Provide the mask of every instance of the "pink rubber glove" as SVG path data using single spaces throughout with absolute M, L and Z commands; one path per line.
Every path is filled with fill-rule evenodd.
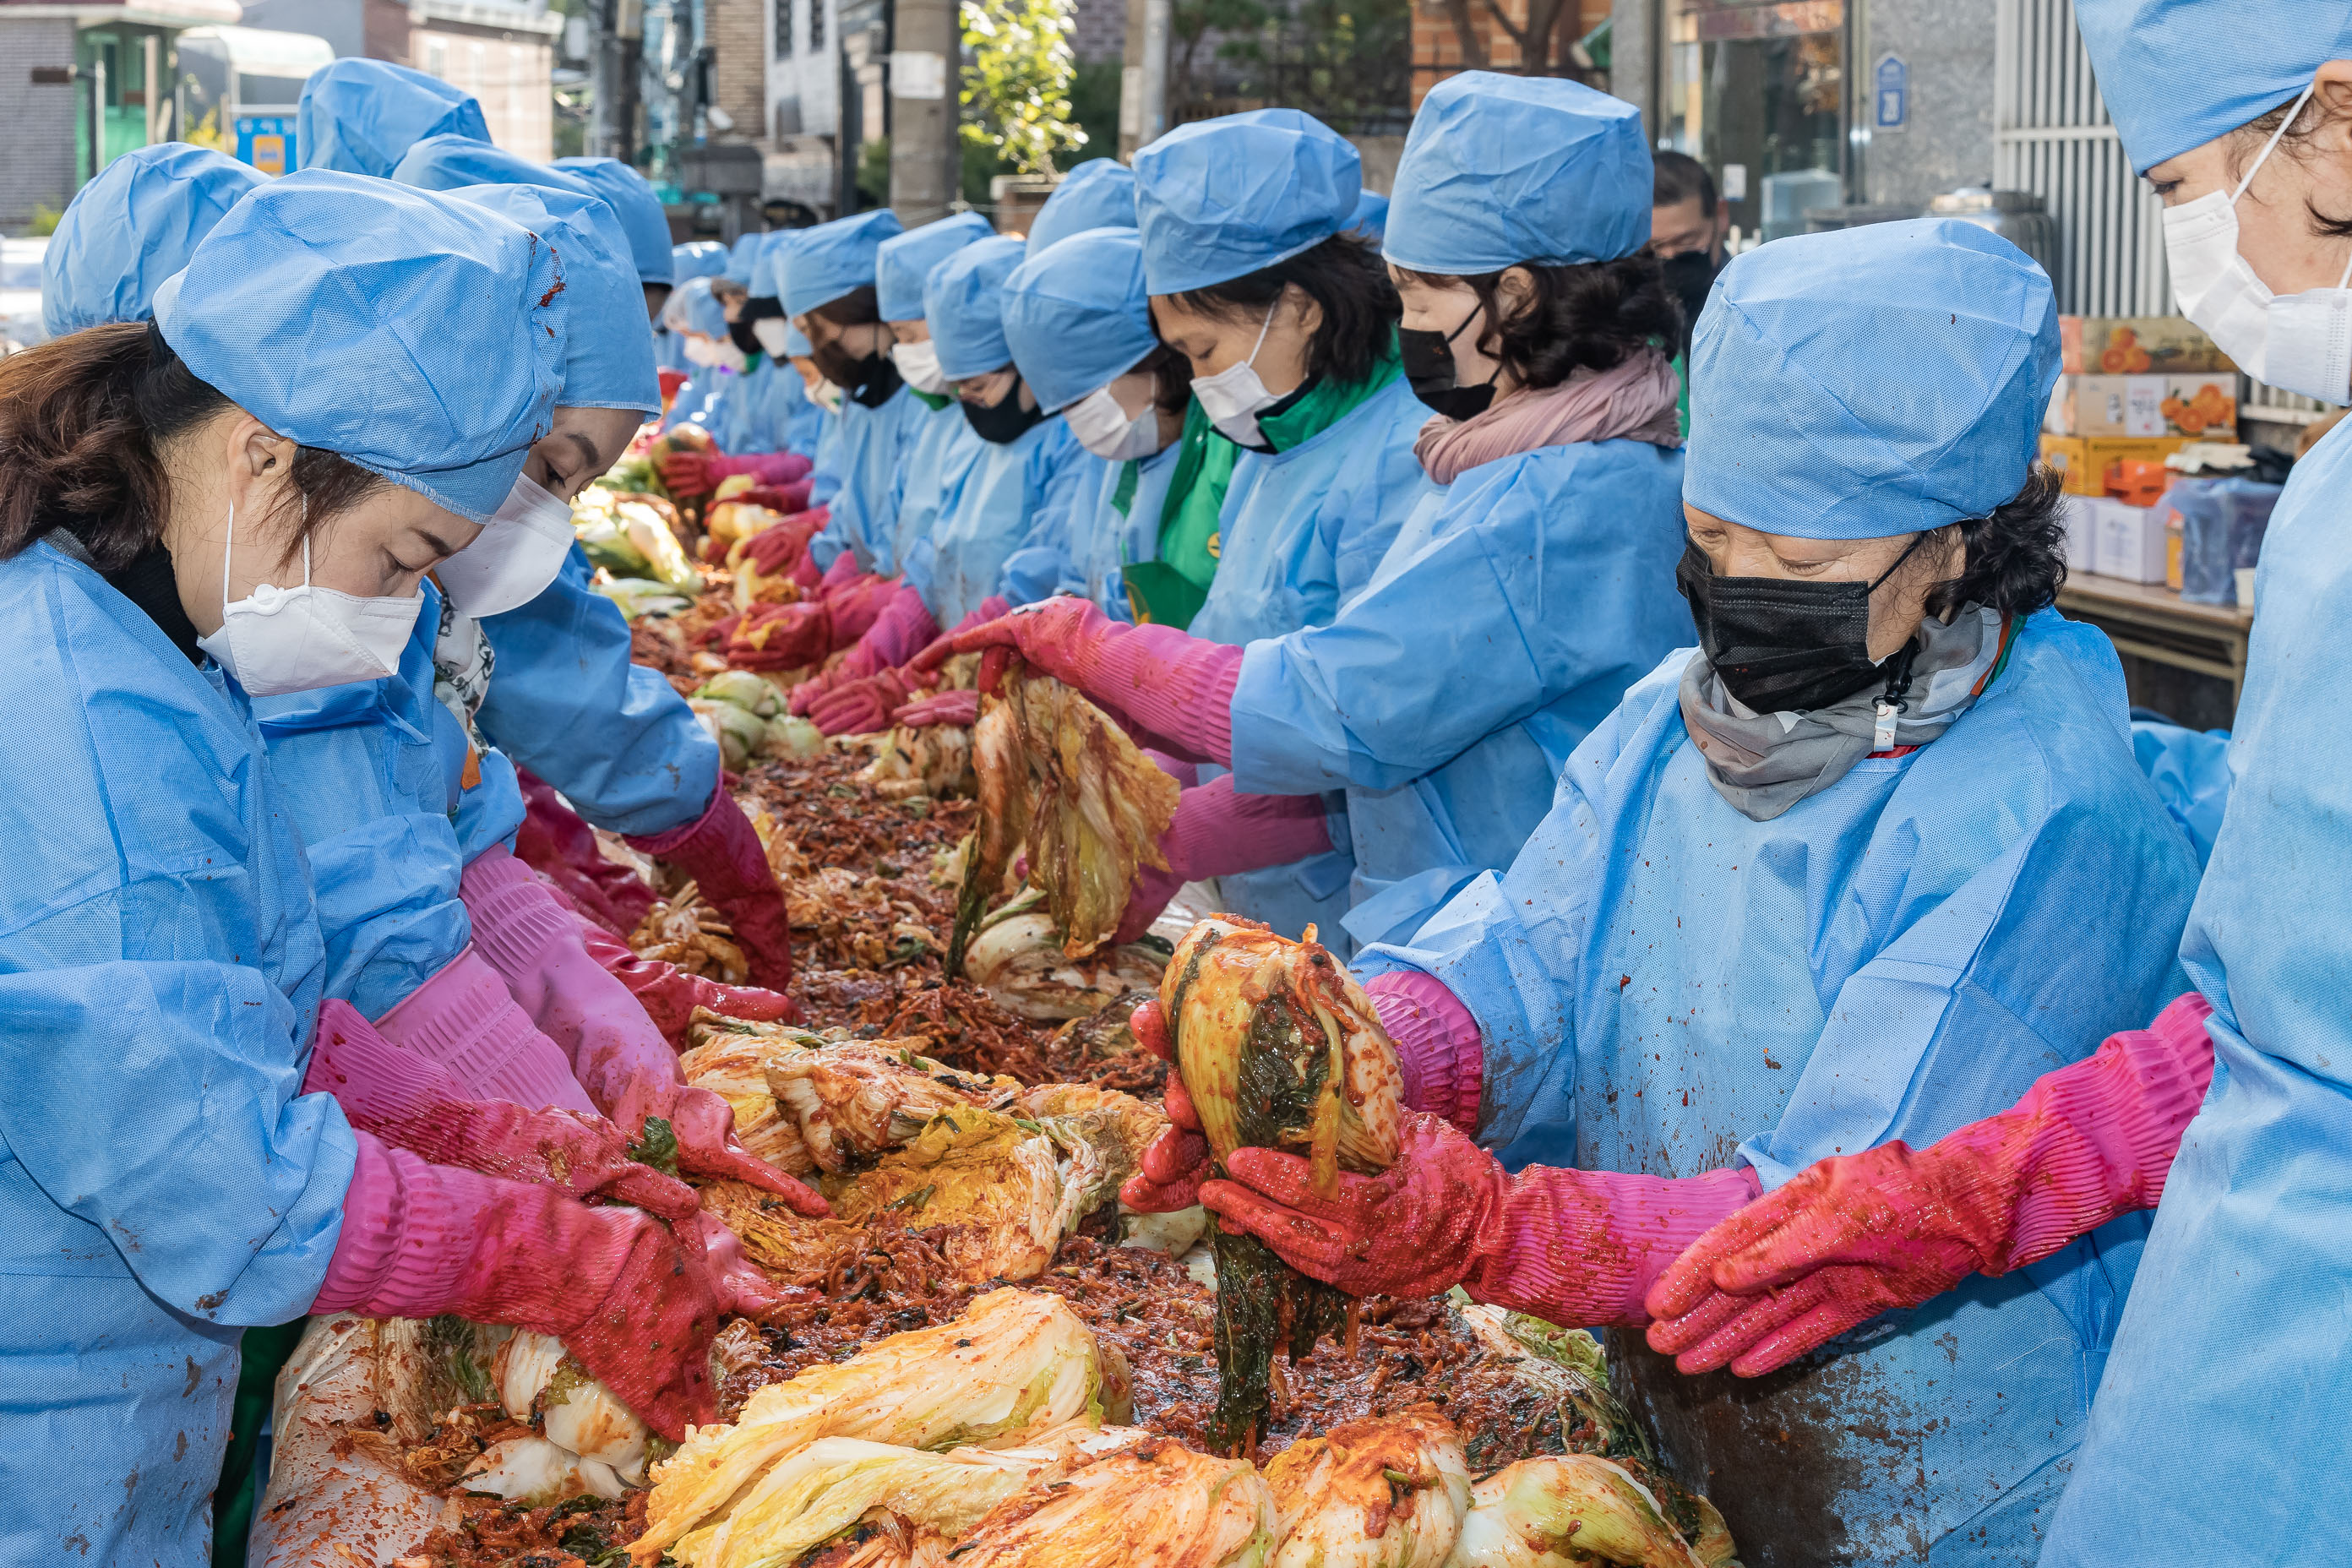
M 950 654 L 1002 647 L 1014 648 L 1030 664 L 1073 686 L 1114 713 L 1150 744 L 1183 757 L 1231 766 L 1231 700 L 1240 675 L 1244 648 L 1206 641 L 1164 626 L 1129 626 L 1111 620 L 1089 601 L 1065 595 L 1024 607 L 988 624 L 952 636 L 918 658 L 917 668 L 929 668 Z
M 892 724 L 909 727 L 943 724 L 970 728 L 978 721 L 980 695 L 975 689 L 960 689 L 942 692 L 906 704 L 891 713 Z
M 736 943 L 746 955 L 749 982 L 770 992 L 785 993 L 792 978 L 790 930 L 783 898 L 756 832 L 722 782 L 702 816 L 691 823 L 658 834 L 627 838 L 632 847 L 677 866 L 696 880 L 700 896 L 728 918 Z
M 2192 992 L 2171 1002 L 2147 1028 L 2111 1036 L 2092 1057 L 2041 1077 L 2015 1107 L 1959 1129 L 1916 1152 L 1899 1141 L 1854 1155 L 1825 1158 L 1696 1242 L 1659 1280 L 1649 1300 L 1655 1317 L 1649 1342 L 1688 1373 L 1729 1366 L 1738 1376 L 1761 1375 L 1887 1310 L 1919 1305 L 1979 1272 L 1996 1277 L 2047 1257 L 2113 1218 L 2158 1204 L 2173 1157 L 2210 1083 L 2214 1059 L 2205 998 Z
M 706 1210 L 672 1222 L 672 1230 L 682 1243 L 698 1244 L 703 1250 L 720 1314 L 761 1319 L 785 1302 L 789 1298 L 743 1257 L 739 1237 L 717 1215 Z
M 698 1199 L 692 1187 L 630 1157 L 628 1138 L 602 1116 L 566 1110 L 531 1110 L 509 1101 L 476 1100 L 441 1066 L 383 1037 L 344 1001 L 322 1003 L 303 1093 L 331 1093 L 352 1126 L 434 1163 L 557 1189 L 574 1198 L 598 1193 L 675 1221 L 698 1210 Z
M 845 549 L 823 574 L 820 583 L 821 590 L 828 594 L 837 588 L 847 586 L 860 578 L 870 574 L 863 573 L 856 564 L 854 552 Z M 829 521 L 829 506 L 826 510 Z
M 1310 1191 L 1307 1161 L 1263 1148 L 1237 1149 L 1226 1163 L 1226 1178 L 1205 1182 L 1200 1198 L 1225 1226 L 1256 1236 L 1298 1269 L 1357 1296 L 1378 1293 L 1421 1299 L 1461 1285 L 1474 1299 L 1537 1315 L 1562 1326 L 1637 1326 L 1648 1321 L 1643 1300 L 1651 1283 L 1694 1238 L 1750 1201 L 1759 1190 L 1751 1172 L 1724 1169 L 1682 1179 L 1535 1166 L 1513 1176 L 1461 1131 L 1433 1116 L 1417 1112 L 1406 1118 L 1398 1162 L 1378 1177 L 1340 1173 L 1337 1196 L 1326 1199 Z
M 633 932 L 657 900 L 655 891 L 632 871 L 604 857 L 597 847 L 593 829 L 565 805 L 552 787 L 518 765 L 518 782 L 527 807 L 525 822 L 518 833 L 514 853 L 527 864 L 549 877 L 589 915 L 624 939 Z
M 816 1194 L 741 1148 L 733 1133 L 731 1110 L 722 1097 L 683 1084 L 676 1054 L 634 996 L 595 962 L 579 940 L 576 918 L 520 863 L 492 850 L 465 868 L 460 893 L 474 921 L 477 945 L 547 1036 L 570 1054 L 575 1074 L 593 1102 L 632 1136 L 642 1137 L 647 1117 L 667 1119 L 677 1142 L 680 1169 L 696 1173 L 737 1178 L 772 1192 L 803 1214 L 822 1215 L 826 1205 Z
M 1475 1133 L 1483 1089 L 1483 1037 L 1475 1019 L 1444 983 L 1419 970 L 1402 969 L 1376 974 L 1363 986 L 1381 1023 L 1397 1047 L 1403 1081 L 1403 1102 L 1409 1110 L 1434 1114 L 1466 1133 Z
M 719 1324 L 719 1298 L 704 1228 L 698 1223 L 690 1245 L 652 1215 L 624 1207 L 589 1207 L 556 1190 L 432 1163 L 362 1131 L 340 1232 L 313 1313 L 353 1312 L 371 1317 L 427 1318 L 446 1313 L 552 1334 L 655 1431 L 675 1442 L 688 1424 L 709 1424 L 717 1414 L 708 1357 Z
M 1398 1049 L 1403 1081 L 1402 1100 L 1407 1110 L 1434 1114 L 1466 1133 L 1475 1131 L 1483 1083 L 1483 1040 L 1475 1020 L 1444 984 L 1419 971 L 1403 970 L 1376 974 L 1365 986 L 1369 1001 Z M 1171 1123 L 1142 1153 L 1139 1173 L 1123 1184 L 1121 1200 L 1137 1212 L 1170 1212 L 1193 1205 L 1209 1173 L 1209 1149 L 1181 1078 L 1171 1072 L 1164 1091 L 1164 1108 Z M 1171 1065 L 1176 1058 L 1160 1003 L 1155 998 L 1139 1005 L 1130 1017 L 1130 1028 L 1141 1047 Z
M 1176 779 L 1182 787 L 1189 789 L 1200 784 L 1200 764 L 1146 747 L 1145 753 L 1154 765 Z
M 793 999 L 755 987 L 732 985 L 691 974 L 667 963 L 642 958 L 593 921 L 574 911 L 583 947 L 601 966 L 633 994 L 671 1047 L 683 1050 L 685 1032 L 698 1006 L 731 1017 L 760 1022 L 798 1023 L 801 1014 Z
M 1321 797 L 1237 794 L 1229 774 L 1181 793 L 1179 808 L 1158 847 L 1169 864 L 1166 871 L 1144 865 L 1114 936 L 1116 942 L 1130 942 L 1142 935 L 1185 882 L 1286 864 L 1331 849 L 1325 807 Z
M 553 1107 L 593 1114 L 596 1107 L 576 1078 L 568 1053 L 545 1037 L 514 999 L 498 971 L 471 946 L 379 1019 L 373 1027 L 390 1042 L 444 1068 L 467 1099 L 503 1100 L 530 1109 Z
M 702 469 L 713 490 L 724 479 L 741 475 L 752 475 L 761 485 L 782 487 L 794 483 L 810 474 L 813 465 L 808 458 L 789 451 L 732 456 L 711 454 L 703 457 Z

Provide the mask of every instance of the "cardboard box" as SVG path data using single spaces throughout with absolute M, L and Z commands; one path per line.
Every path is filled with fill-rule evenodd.
M 2070 574 L 2095 571 L 2097 502 L 2091 498 L 2070 494 L 2063 497 L 2062 502 L 2065 530 L 2064 562 Z
M 2132 506 L 2108 497 L 2087 501 L 2094 510 L 2095 523 L 2091 570 L 2098 574 L 2140 584 L 2161 584 L 2166 580 L 2167 536 L 2160 508 Z
M 2062 436 L 2145 438 L 2177 435 L 2224 440 L 2234 438 L 2239 385 L 2234 372 L 2173 375 L 2061 375 L 2043 425 L 2046 431 Z
M 2099 497 L 2105 496 L 2105 476 L 2110 464 L 2127 458 L 2159 462 L 2189 443 L 2186 437 L 2166 437 L 2147 438 L 2062 437 L 2044 433 L 2040 438 L 2041 457 L 2061 473 L 2063 489 L 2071 494 Z
M 2070 374 L 2159 374 L 2234 373 L 2237 368 L 2203 331 L 2182 317 L 2122 318 L 2091 318 L 2062 315 L 2059 319 L 2062 344 L 2062 369 Z

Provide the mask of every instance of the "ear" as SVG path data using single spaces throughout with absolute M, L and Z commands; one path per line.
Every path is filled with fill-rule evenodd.
M 1319 331 L 1324 321 L 1324 312 L 1319 301 L 1295 282 L 1284 285 L 1284 304 L 1294 314 L 1302 333 L 1310 340 Z
M 2340 157 L 2352 147 L 2352 60 L 2338 59 L 2323 63 L 2315 74 L 2314 95 L 2326 119 L 2315 133 L 2329 154 Z
M 1537 291 L 1534 275 L 1525 266 L 1514 266 L 1505 270 L 1497 280 L 1496 290 L 1497 300 L 1502 308 L 1499 313 L 1505 321 L 1515 321 L 1532 307 Z

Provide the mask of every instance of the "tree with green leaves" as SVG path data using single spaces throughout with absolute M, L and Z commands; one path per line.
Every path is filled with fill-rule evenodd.
M 961 74 L 962 136 L 969 150 L 985 153 L 1005 171 L 1023 175 L 1049 174 L 1057 155 L 1083 147 L 1087 138 L 1074 118 L 1070 95 L 1076 65 L 1068 39 L 1073 25 L 1067 0 L 964 0 L 961 14 L 966 60 Z

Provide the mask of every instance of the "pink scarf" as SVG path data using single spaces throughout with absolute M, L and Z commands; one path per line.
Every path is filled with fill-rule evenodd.
M 1644 349 L 1605 373 L 1581 367 L 1558 386 L 1517 392 L 1466 421 L 1434 416 L 1421 428 L 1414 452 L 1434 483 L 1448 484 L 1471 468 L 1513 455 L 1548 446 L 1628 437 L 1673 449 L 1682 444 L 1675 412 L 1680 385 L 1667 356 L 1654 349 Z

